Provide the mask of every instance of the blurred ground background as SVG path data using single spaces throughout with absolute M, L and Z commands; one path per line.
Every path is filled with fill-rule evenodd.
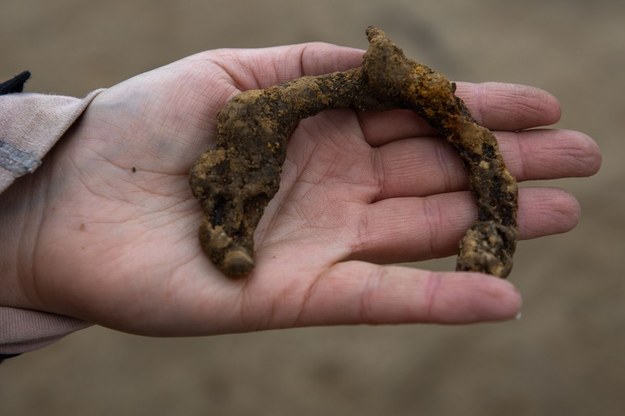
M 477 82 L 494 80 L 535 85 L 553 92 L 562 102 L 563 116 L 560 127 L 584 131 L 598 141 L 604 156 L 603 170 L 593 178 L 554 182 L 577 196 L 583 207 L 582 223 L 572 233 L 521 243 L 511 279 L 525 295 L 523 319 L 512 323 L 458 327 L 417 326 L 334 328 L 317 328 L 191 339 L 151 339 L 122 334 L 96 327 L 77 333 L 46 349 L 6 362 L 0 368 L 0 415 L 200 415 L 332 415 L 625 415 L 625 218 L 625 145 L 623 137 L 625 114 L 625 3 L 611 0 L 577 1 L 552 0 L 498 1 L 318 0 L 310 3 L 291 0 L 153 0 L 90 2 L 75 0 L 0 0 L 0 78 L 7 78 L 26 68 L 34 74 L 26 89 L 79 96 L 195 52 L 218 47 L 258 47 L 318 40 L 365 48 L 364 28 L 371 23 L 382 27 L 412 56 L 447 74 L 451 79 Z M 443 260 L 419 266 L 452 268 L 454 261 Z

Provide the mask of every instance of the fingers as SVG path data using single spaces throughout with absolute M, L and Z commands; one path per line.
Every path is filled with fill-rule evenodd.
M 530 130 L 518 133 L 504 132 L 497 134 L 499 145 L 507 167 L 518 180 L 554 179 L 568 177 L 586 177 L 597 173 L 601 165 L 601 155 L 597 143 L 585 134 L 576 131 L 564 130 Z
M 257 49 L 222 49 L 211 52 L 211 60 L 219 65 L 235 82 L 240 90 L 263 88 L 307 75 L 318 75 L 338 71 L 342 71 L 361 65 L 364 51 L 320 42 L 312 42 L 303 44 Z M 553 124 L 560 119 L 560 105 L 556 98 L 541 89 L 527 86 L 493 82 L 484 84 L 457 83 L 456 94 L 463 99 L 478 122 L 491 129 L 512 131 Z M 368 113 L 362 116 L 363 128 L 372 145 L 379 145 L 392 140 L 418 135 L 431 131 L 423 121 L 412 113 L 399 111 L 391 116 L 383 117 L 376 113 Z
M 223 49 L 210 52 L 208 61 L 218 65 L 232 79 L 238 90 L 263 88 L 307 75 L 316 75 L 345 70 L 361 65 L 363 50 L 338 46 L 319 42 L 314 42 L 295 45 L 256 49 Z M 556 98 L 540 89 L 529 86 L 490 82 L 481 84 L 457 83 L 456 94 L 463 99 L 478 122 L 492 130 L 505 130 L 514 131 L 552 124 L 560 119 L 560 105 Z M 432 133 L 432 129 L 419 117 L 410 111 L 394 111 L 385 113 L 367 112 L 360 115 L 362 129 L 368 142 L 375 147 L 390 141 Z M 195 56 L 203 59 L 204 54 Z
M 211 58 L 236 82 L 238 89 L 244 90 L 264 88 L 307 75 L 317 75 L 346 70 L 358 66 L 362 63 L 363 50 L 345 47 L 319 42 L 257 49 L 222 49 L 211 52 Z
M 465 101 L 473 116 L 479 123 L 492 130 L 507 130 L 512 131 L 553 124 L 559 121 L 561 115 L 560 104 L 554 96 L 543 90 L 529 86 L 503 83 L 489 82 L 480 84 L 466 83 L 458 83 L 456 93 L 460 97 Z
M 555 97 L 543 90 L 529 86 L 491 82 L 482 84 L 458 83 L 456 94 L 463 99 L 478 122 L 491 130 L 515 131 L 542 126 L 550 125 L 558 121 L 560 117 L 560 106 L 558 101 Z M 368 112 L 361 114 L 360 119 L 362 128 L 368 143 L 374 146 L 379 146 L 392 141 L 412 137 L 416 137 L 435 132 L 423 119 L 416 115 L 411 111 L 401 110 L 389 112 Z
M 211 52 L 211 60 L 216 63 L 232 78 L 239 90 L 263 88 L 307 75 L 318 75 L 338 71 L 342 71 L 361 65 L 364 51 L 320 42 L 312 42 L 303 44 L 257 49 L 224 49 Z M 560 105 L 556 98 L 540 89 L 529 86 L 490 82 L 481 84 L 457 83 L 456 94 L 464 100 L 476 120 L 490 129 L 513 131 L 553 124 L 560 119 Z M 427 123 L 410 111 L 395 111 L 383 113 L 368 112 L 361 115 L 361 124 L 370 144 L 375 146 L 402 138 L 417 136 L 433 132 Z
M 309 290 L 294 326 L 345 324 L 438 323 L 457 324 L 512 319 L 518 315 L 521 305 L 521 297 L 514 287 L 507 281 L 484 275 L 468 273 L 439 273 L 393 266 L 381 266 L 355 261 L 336 264 L 320 276 Z
M 392 197 L 423 196 L 466 189 L 468 185 L 467 173 L 455 151 L 446 142 L 439 138 L 422 138 L 410 140 L 403 140 L 390 143 L 376 149 L 381 182 L 380 193 L 376 200 Z M 530 130 L 516 133 L 510 132 L 497 133 L 501 153 L 508 168 L 518 181 L 589 176 L 597 172 L 601 163 L 601 157 L 597 144 L 587 136 L 579 132 L 560 130 Z
M 469 191 L 434 195 L 422 198 L 397 198 L 384 200 L 370 205 L 360 216 L 356 217 L 351 225 L 351 236 L 350 259 L 363 259 L 380 263 L 408 262 L 453 255 L 458 249 L 458 242 L 477 217 L 475 202 Z M 518 219 L 521 239 L 528 239 L 565 232 L 575 227 L 579 219 L 580 209 L 576 199 L 564 191 L 553 188 L 522 188 L 519 192 L 519 206 Z

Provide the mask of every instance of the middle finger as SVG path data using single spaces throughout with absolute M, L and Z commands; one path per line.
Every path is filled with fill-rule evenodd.
M 379 194 L 373 200 L 379 200 L 394 197 L 423 196 L 466 189 L 468 185 L 468 177 L 460 159 L 452 147 L 440 137 L 424 137 L 415 139 L 408 139 L 392 142 L 374 149 L 381 184 Z M 495 132 L 502 156 L 510 172 L 518 181 L 587 176 L 593 174 L 598 167 L 598 152 L 596 143 L 587 136 L 579 132 L 564 130 L 529 130 L 520 132 Z

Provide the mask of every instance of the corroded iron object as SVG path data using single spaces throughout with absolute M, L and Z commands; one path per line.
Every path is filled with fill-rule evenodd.
M 254 251 L 253 234 L 265 208 L 278 189 L 289 136 L 300 120 L 331 108 L 350 108 L 356 110 L 370 110 L 411 109 L 422 117 L 452 144 L 468 169 L 471 190 L 477 198 L 478 220 L 466 233 L 460 244 L 457 269 L 482 272 L 505 278 L 510 272 L 518 233 L 517 220 L 517 185 L 501 158 L 494 135 L 474 120 L 462 100 L 455 95 L 455 84 L 428 67 L 406 58 L 403 52 L 378 28 L 368 27 L 369 50 L 364 55 L 362 66 L 346 71 L 317 76 L 308 76 L 265 89 L 245 91 L 233 98 L 220 112 L 217 119 L 217 142 L 215 147 L 200 156 L 191 169 L 190 184 L 193 194 L 200 202 L 204 215 L 199 234 L 202 248 L 217 267 L 230 277 L 241 277 L 250 273 L 254 265 Z

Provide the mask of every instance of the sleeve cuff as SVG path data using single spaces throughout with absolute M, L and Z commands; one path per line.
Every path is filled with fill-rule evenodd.
M 0 96 L 0 193 L 9 187 L 16 178 L 34 171 L 41 163 L 41 159 L 80 116 L 92 101 L 103 89 L 92 92 L 82 99 L 72 97 L 25 93 L 4 95 Z M 0 307 L 0 359 L 41 348 L 72 332 L 89 326 L 89 324 L 73 318 L 42 312 L 5 307 Z
M 11 355 L 23 353 L 44 347 L 73 332 L 91 325 L 84 322 L 73 318 L 49 313 L 5 307 L 0 307 L 0 355 Z
M 100 89 L 92 92 L 83 99 L 71 97 L 30 93 L 12 94 L 0 96 L 0 192 L 4 191 L 15 179 L 28 173 L 32 173 L 41 163 L 41 159 L 80 116 L 91 102 L 104 89 Z

